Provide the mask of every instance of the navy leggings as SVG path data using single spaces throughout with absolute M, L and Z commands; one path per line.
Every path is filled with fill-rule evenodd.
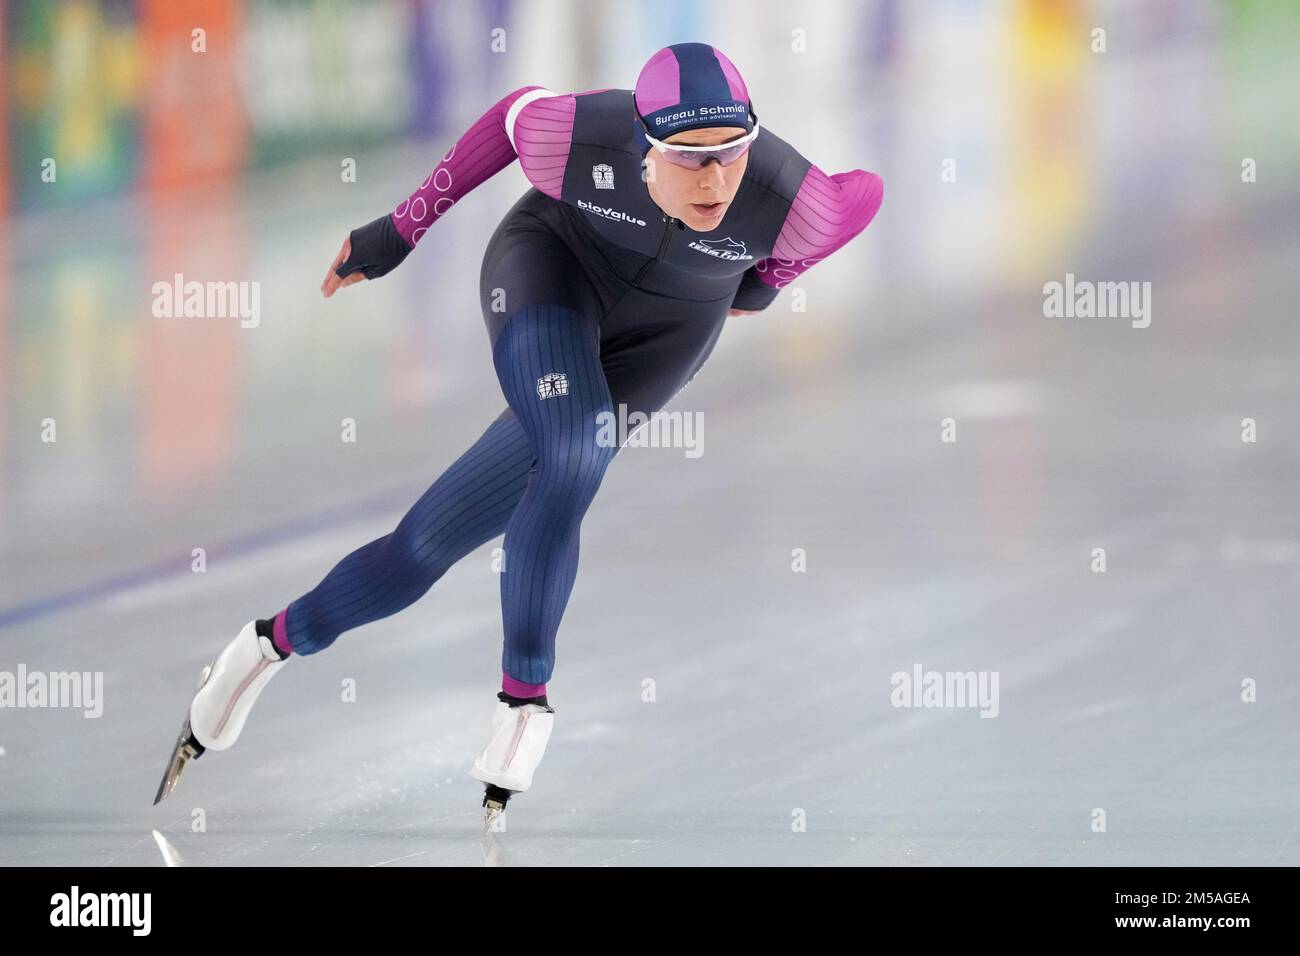
M 496 231 L 485 255 L 481 284 L 484 317 L 492 344 L 494 366 L 508 407 L 420 498 L 392 532 L 346 555 L 315 588 L 293 602 L 276 619 L 276 633 L 298 653 L 310 654 L 328 647 L 342 632 L 395 613 L 421 597 L 459 559 L 504 532 L 504 565 L 500 579 L 504 631 L 503 688 L 521 697 L 543 693 L 554 668 L 556 634 L 577 574 L 581 523 L 619 446 L 598 440 L 599 413 L 656 412 L 683 388 L 708 358 L 724 323 L 732 291 L 713 301 L 683 300 L 642 292 L 604 270 L 583 269 L 569 243 L 533 217 L 519 212 L 522 200 Z

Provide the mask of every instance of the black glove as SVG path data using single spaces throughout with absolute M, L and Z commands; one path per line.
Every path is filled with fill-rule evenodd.
M 383 276 L 398 266 L 410 252 L 411 248 L 397 230 L 390 214 L 385 215 L 350 232 L 351 249 L 350 256 L 334 270 L 341 279 L 360 270 L 368 280 Z

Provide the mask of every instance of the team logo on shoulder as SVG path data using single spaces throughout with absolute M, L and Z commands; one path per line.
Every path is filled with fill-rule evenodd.
M 592 170 L 593 181 L 596 189 L 614 189 L 613 167 L 608 164 L 602 163 L 593 165 Z
M 568 395 L 568 382 L 565 373 L 559 372 L 552 372 L 544 375 L 537 381 L 537 391 L 540 399 L 544 400 L 550 397 Z
M 754 259 L 752 255 L 747 254 L 744 242 L 727 237 L 722 239 L 710 240 L 696 240 L 689 243 L 690 248 L 722 259 L 734 261 Z

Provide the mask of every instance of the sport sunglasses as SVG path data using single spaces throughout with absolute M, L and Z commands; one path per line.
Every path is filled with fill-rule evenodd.
M 637 117 L 645 133 L 646 138 L 668 162 L 689 169 L 701 169 L 710 158 L 716 159 L 721 166 L 727 166 L 736 161 L 747 152 L 760 131 L 757 115 L 751 107 L 749 113 L 754 122 L 754 127 L 750 132 L 742 137 L 723 144 L 703 146 L 691 146 L 665 143 L 653 137 L 638 110 Z

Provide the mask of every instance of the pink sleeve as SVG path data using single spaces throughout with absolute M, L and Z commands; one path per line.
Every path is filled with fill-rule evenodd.
M 759 260 L 753 268 L 761 282 L 775 289 L 782 289 L 814 264 L 830 255 L 863 230 L 877 213 L 883 199 L 883 180 L 877 175 L 860 169 L 828 176 L 814 164 L 808 170 L 775 243 L 772 256 Z
M 524 173 L 537 188 L 553 198 L 559 199 L 572 136 L 575 101 L 574 94 L 556 95 L 539 86 L 527 86 L 509 93 L 478 119 L 450 149 L 417 190 L 396 207 L 392 215 L 395 226 L 408 245 L 415 246 L 428 228 L 462 197 L 518 158 Z M 517 100 L 529 96 L 523 108 L 511 111 Z

